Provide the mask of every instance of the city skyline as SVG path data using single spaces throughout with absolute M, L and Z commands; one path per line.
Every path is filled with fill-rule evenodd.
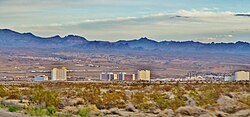
M 214 1 L 216 0 L 182 0 L 177 2 L 166 0 L 158 0 L 153 2 L 148 0 L 144 1 L 140 0 L 134 1 L 129 0 L 125 1 L 119 0 L 83 0 L 85 1 L 77 0 L 73 2 L 63 0 L 47 1 L 49 0 L 38 1 L 24 0 L 20 1 L 12 0 L 0 0 L 0 13 L 0 29 L 6 28 L 15 30 L 21 32 L 31 32 L 38 36 L 47 37 L 57 35 L 64 36 L 70 34 L 80 35 L 90 40 L 100 40 L 115 41 L 123 39 L 126 40 L 142 37 L 146 37 L 154 39 L 158 41 L 169 40 L 184 41 L 191 40 L 203 42 L 228 42 L 245 41 L 249 42 L 249 30 L 250 24 L 249 1 L 245 0 L 238 1 L 228 0 Z

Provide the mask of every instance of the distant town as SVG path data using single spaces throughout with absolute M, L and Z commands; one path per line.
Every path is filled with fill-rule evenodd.
M 32 81 L 152 81 L 150 82 L 163 81 L 173 82 L 182 81 L 223 81 L 227 82 L 242 81 L 250 81 L 250 72 L 248 71 L 240 70 L 233 73 L 233 75 L 224 75 L 220 76 L 210 75 L 205 75 L 203 76 L 195 74 L 195 75 L 190 73 L 188 76 L 189 77 L 181 78 L 175 78 L 155 79 L 151 79 L 150 75 L 152 71 L 148 70 L 139 70 L 138 69 L 137 74 L 127 73 L 122 71 L 120 72 L 101 72 L 100 74 L 100 78 L 97 80 L 85 79 L 78 78 L 80 79 L 73 79 L 68 77 L 67 74 L 68 71 L 66 67 L 61 67 L 63 68 L 53 68 L 51 71 L 51 75 L 50 77 L 45 75 L 38 75 L 33 77 Z

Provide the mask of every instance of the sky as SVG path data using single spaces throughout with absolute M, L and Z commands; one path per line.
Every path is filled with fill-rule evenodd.
M 0 0 L 0 29 L 11 29 L 20 32 L 31 32 L 37 36 L 48 37 L 56 35 L 65 36 L 71 34 L 83 36 L 89 40 L 101 40 L 110 41 L 138 39 L 138 38 L 145 37 L 159 41 L 167 40 L 184 41 L 188 41 L 190 40 L 204 42 L 228 42 L 245 41 L 250 42 L 250 0 Z

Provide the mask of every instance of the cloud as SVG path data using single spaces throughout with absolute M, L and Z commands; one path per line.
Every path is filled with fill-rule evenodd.
M 229 41 L 233 42 L 233 38 L 234 36 L 230 34 L 220 34 L 218 35 L 217 35 L 209 37 L 200 38 L 197 40 L 204 42 L 219 42 L 217 41 L 224 42 L 229 42 Z
M 190 11 L 186 10 L 181 10 L 176 13 L 181 16 L 194 17 L 208 17 L 210 18 L 219 17 L 232 16 L 236 13 L 230 12 L 219 12 L 205 11 L 200 11 L 193 9 L 195 10 Z
M 65 35 L 73 33 L 74 34 L 78 34 L 93 39 L 98 39 L 117 40 L 122 37 L 127 39 L 140 37 L 145 36 L 158 39 L 174 39 L 181 40 L 194 39 L 205 42 L 210 41 L 232 41 L 238 39 L 247 40 L 247 36 L 243 37 L 233 36 L 242 33 L 249 32 L 250 22 L 250 18 L 246 17 L 238 17 L 234 15 L 238 12 L 225 12 L 211 11 L 207 9 L 203 10 L 194 10 L 180 10 L 176 12 L 163 12 L 145 15 L 137 16 L 131 16 L 111 18 L 84 19 L 82 20 L 69 22 L 44 24 L 26 25 L 12 27 L 15 29 L 22 30 L 32 30 L 32 32 L 43 35 L 51 36 L 56 34 Z
M 118 22 L 116 23 L 123 22 L 136 21 L 140 22 L 143 21 L 147 21 L 149 20 L 153 22 L 162 21 L 168 22 L 169 21 L 174 18 L 177 18 L 173 20 L 180 21 L 184 20 L 182 21 L 198 22 L 203 23 L 201 22 L 207 23 L 209 20 L 210 22 L 214 21 L 215 23 L 222 19 L 226 19 L 221 22 L 227 23 L 228 22 L 237 22 L 242 23 L 238 21 L 240 20 L 244 21 L 249 19 L 235 17 L 235 16 L 240 13 L 232 12 L 217 12 L 205 11 L 203 10 L 199 11 L 194 9 L 190 11 L 186 10 L 180 10 L 176 12 L 172 13 L 161 12 L 159 13 L 152 14 L 140 16 L 134 17 L 136 16 L 118 17 L 114 18 L 94 19 L 85 19 L 80 21 L 74 22 L 63 23 L 61 24 L 56 23 L 40 25 L 32 25 L 29 27 L 44 27 L 48 26 L 51 27 L 76 25 L 85 24 L 103 23 Z M 24 27 L 28 27 L 30 26 L 24 25 L 21 26 Z M 188 18 L 190 19 L 185 19 Z

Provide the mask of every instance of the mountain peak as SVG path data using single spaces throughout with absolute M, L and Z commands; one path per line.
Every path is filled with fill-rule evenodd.
M 77 42 L 81 43 L 84 42 L 85 43 L 89 41 L 85 38 L 77 35 L 67 35 L 69 36 L 65 36 L 63 39 L 67 40 L 65 41 L 73 42 Z
M 76 35 L 68 35 L 64 37 L 64 38 L 68 39 L 73 39 L 71 38 L 76 39 L 82 39 L 86 40 L 86 38 Z
M 14 31 L 13 30 L 7 29 L 0 29 L 0 32 L 9 33 L 19 33 Z
M 137 41 L 149 42 L 150 43 L 154 43 L 158 41 L 152 40 L 146 37 L 143 37 L 141 38 Z
M 29 32 L 27 33 L 22 33 L 23 35 L 32 36 L 36 37 L 33 33 Z
M 142 37 L 138 40 L 151 40 L 146 37 Z

